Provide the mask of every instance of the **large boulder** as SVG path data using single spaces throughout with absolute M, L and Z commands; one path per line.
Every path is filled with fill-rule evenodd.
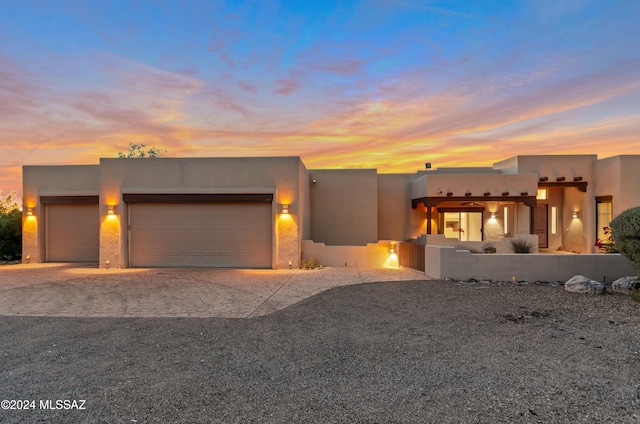
M 606 288 L 604 284 L 580 275 L 576 275 L 570 279 L 565 283 L 565 290 L 568 292 L 578 293 L 597 294 L 603 294 L 606 292 Z
M 623 277 L 614 281 L 612 284 L 612 288 L 614 292 L 622 293 L 627 295 L 631 294 L 633 290 L 640 290 L 640 279 L 636 276 L 631 276 L 629 277 Z

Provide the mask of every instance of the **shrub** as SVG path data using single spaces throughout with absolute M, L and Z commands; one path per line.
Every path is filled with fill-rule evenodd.
M 486 244 L 482 246 L 482 248 L 483 252 L 487 254 L 495 254 L 497 251 L 496 247 L 491 244 Z
M 610 224 L 612 236 L 615 242 L 616 250 L 633 262 L 636 271 L 640 276 L 640 207 L 634 207 L 624 211 L 613 219 Z
M 14 260 L 21 258 L 22 244 L 22 214 L 19 206 L 16 200 L 16 196 L 15 192 L 11 192 L 4 196 L 0 196 L 0 261 L 7 260 Z
M 534 248 L 533 243 L 523 239 L 516 238 L 509 240 L 511 248 L 514 253 L 522 253 L 526 254 L 531 252 Z
M 300 263 L 300 269 L 316 269 L 321 267 L 321 266 L 319 262 L 315 257 L 310 258 L 312 259 L 305 259 L 301 258 Z

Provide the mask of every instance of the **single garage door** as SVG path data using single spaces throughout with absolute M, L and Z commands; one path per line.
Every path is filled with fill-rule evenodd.
M 46 261 L 51 262 L 92 262 L 99 261 L 99 213 L 98 204 L 82 204 L 67 203 L 63 204 L 46 204 L 46 222 L 45 226 L 46 232 Z
M 251 268 L 272 268 L 272 207 L 271 203 L 129 203 L 130 243 L 130 267 L 228 267 Z

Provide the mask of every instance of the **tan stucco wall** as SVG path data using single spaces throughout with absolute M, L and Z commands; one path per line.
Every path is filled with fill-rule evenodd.
M 311 213 L 311 239 L 316 242 L 332 245 L 364 245 L 377 242 L 378 238 L 378 180 L 376 170 L 309 170 L 310 179 L 317 181 L 310 187 Z
M 43 206 L 40 202 L 40 196 L 98 195 L 100 170 L 98 165 L 66 165 L 62 166 L 23 166 L 23 262 L 41 262 L 45 260 L 45 211 Z M 28 208 L 33 208 L 33 216 L 27 216 Z
M 578 176 L 582 176 L 587 181 L 592 181 L 593 164 L 597 159 L 597 155 L 528 155 L 524 156 L 518 156 L 494 163 L 494 169 L 499 170 L 503 173 L 508 174 L 516 173 L 521 174 L 528 174 L 532 173 L 536 175 L 536 180 L 541 177 L 548 177 L 551 181 L 563 176 L 569 181 Z
M 105 267 L 108 260 L 111 266 L 128 266 L 126 206 L 122 204 L 122 193 L 275 193 L 273 212 L 274 218 L 273 268 L 297 267 L 299 263 L 303 227 L 307 211 L 305 207 L 308 202 L 301 194 L 301 181 L 306 180 L 305 169 L 298 157 L 270 157 L 266 158 L 185 158 L 101 159 L 101 203 L 100 214 L 106 216 L 108 205 L 116 205 L 120 225 L 102 226 L 100 266 Z M 289 205 L 289 214 L 285 216 L 280 213 L 282 204 Z
M 574 188 L 564 188 L 564 200 L 559 215 L 563 222 L 563 247 L 567 250 L 572 250 L 583 253 L 594 252 L 595 232 L 595 206 L 595 188 L 596 184 L 594 171 L 597 160 L 597 155 L 528 155 L 526 156 L 518 156 L 495 163 L 493 167 L 504 173 L 532 174 L 536 175 L 536 181 L 541 177 L 547 177 L 552 183 L 559 177 L 565 177 L 568 182 L 573 181 L 574 177 L 582 177 L 588 184 L 586 193 L 579 192 Z M 574 211 L 579 211 L 579 217 L 576 221 L 572 217 Z M 524 218 L 522 213 L 519 218 Z
M 517 281 L 565 281 L 576 275 L 582 275 L 601 282 L 605 280 L 609 282 L 625 276 L 634 275 L 635 271 L 631 262 L 620 254 L 587 254 L 583 255 L 561 254 L 476 254 L 446 246 L 426 246 L 425 253 L 425 274 L 436 279 L 442 279 L 447 278 L 465 280 L 472 278 L 505 281 L 510 281 L 513 277 Z
M 382 240 L 404 241 L 408 239 L 415 239 L 426 233 L 426 208 L 421 204 L 414 209 L 412 207 L 412 190 L 414 190 L 414 181 L 421 178 L 424 173 L 420 172 L 415 174 L 378 174 L 378 237 Z
M 302 254 L 305 259 L 316 259 L 321 266 L 338 267 L 368 267 L 399 268 L 397 253 L 392 255 L 390 251 L 391 245 L 390 241 L 381 241 L 363 246 L 328 246 L 323 243 L 315 243 L 310 240 L 304 240 L 302 246 Z
M 473 174 L 455 175 L 432 173 L 427 174 L 413 181 L 411 193 L 413 198 L 428 197 L 436 197 L 447 198 L 447 192 L 451 192 L 454 197 L 465 196 L 465 193 L 470 192 L 472 196 L 483 196 L 485 191 L 489 191 L 492 196 L 500 196 L 504 192 L 509 192 L 509 196 L 520 196 L 522 192 L 526 192 L 530 195 L 535 195 L 537 188 L 537 178 L 534 174 L 514 175 L 490 174 Z
M 596 181 L 594 193 L 595 196 L 612 196 L 612 204 L 614 216 L 631 207 L 640 206 L 640 155 L 623 155 L 599 160 L 595 165 L 595 173 Z

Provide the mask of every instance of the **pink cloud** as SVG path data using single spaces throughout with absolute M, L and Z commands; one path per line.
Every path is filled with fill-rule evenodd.
M 288 95 L 296 91 L 301 85 L 299 80 L 297 76 L 292 76 L 282 79 L 276 81 L 277 88 L 274 91 L 274 93 L 284 95 Z

